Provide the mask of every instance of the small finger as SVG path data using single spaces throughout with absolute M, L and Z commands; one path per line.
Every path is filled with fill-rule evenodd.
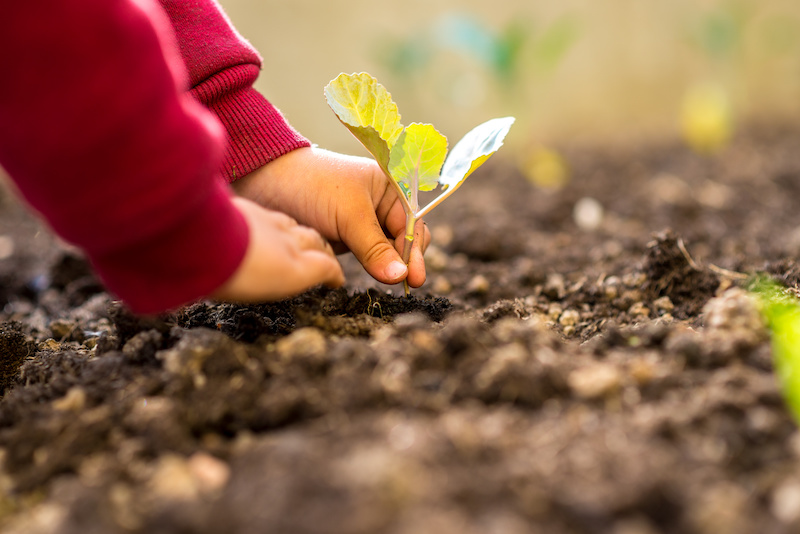
M 301 248 L 305 250 L 316 250 L 323 251 L 332 256 L 335 255 L 331 245 L 314 229 L 302 225 L 298 225 L 291 229 L 293 234 L 300 244 Z
M 284 229 L 288 229 L 293 228 L 299 226 L 299 223 L 292 217 L 282 212 L 274 211 L 269 211 L 266 216 L 272 219 L 275 224 L 280 228 Z
M 312 275 L 312 279 L 316 279 L 328 287 L 334 288 L 342 286 L 346 280 L 340 264 L 331 253 L 316 251 L 310 251 L 305 254 L 309 258 L 309 269 L 316 272 Z
M 406 221 L 406 216 L 401 203 L 397 201 L 390 208 L 383 223 L 383 225 L 389 234 L 395 237 L 395 239 L 402 239 L 402 237 L 405 233 Z
M 421 250 L 422 254 L 426 251 L 431 242 L 432 236 L 427 224 L 423 221 L 418 221 L 417 225 L 415 229 L 415 242 Z

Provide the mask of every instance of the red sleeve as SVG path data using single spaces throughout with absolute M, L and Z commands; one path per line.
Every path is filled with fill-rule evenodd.
M 311 145 L 308 141 L 293 129 L 278 110 L 252 87 L 261 68 L 261 59 L 255 50 L 236 31 L 215 0 L 160 0 L 170 19 L 177 37 L 182 57 L 190 76 L 191 93 L 219 118 L 227 133 L 227 148 L 222 168 L 224 174 L 230 182 L 241 177 L 294 149 Z
M 210 293 L 230 277 L 240 263 L 247 248 L 248 232 L 245 221 L 230 201 L 229 192 L 218 172 L 222 155 L 222 134 L 218 122 L 184 92 L 185 75 L 164 12 L 151 0 L 48 0 L 41 2 L 13 2 L 4 6 L 0 27 L 0 162 L 31 206 L 40 212 L 59 235 L 83 249 L 110 291 L 125 300 L 135 312 L 146 313 L 163 311 Z

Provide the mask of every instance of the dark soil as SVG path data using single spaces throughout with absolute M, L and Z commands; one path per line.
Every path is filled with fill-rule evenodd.
M 410 297 L 373 283 L 350 258 L 342 258 L 350 280 L 344 290 L 317 289 L 283 302 L 246 306 L 202 302 L 161 317 L 135 317 L 105 293 L 79 254 L 56 241 L 7 194 L 0 194 L 0 244 L 15 248 L 0 263 L 0 529 L 20 533 L 512 533 L 800 533 L 800 434 L 784 406 L 772 368 L 768 334 L 745 287 L 752 273 L 767 273 L 791 287 L 800 283 L 800 130 L 754 127 L 716 157 L 698 157 L 674 142 L 625 147 L 560 147 L 572 166 L 572 182 L 556 192 L 534 187 L 499 155 L 429 218 L 435 238 L 427 257 L 430 281 Z M 605 208 L 599 226 L 587 229 L 576 224 L 575 205 L 588 196 Z

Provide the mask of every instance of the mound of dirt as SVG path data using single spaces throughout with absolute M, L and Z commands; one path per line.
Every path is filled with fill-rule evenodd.
M 798 284 L 800 159 L 798 130 L 760 127 L 742 136 L 724 153 L 704 158 L 673 144 L 607 148 L 561 147 L 572 168 L 572 181 L 559 191 L 536 188 L 499 156 L 429 217 L 435 240 L 427 254 L 428 284 L 410 295 L 374 283 L 352 259 L 343 258 L 349 285 L 339 291 L 320 288 L 281 302 L 247 306 L 201 302 L 159 317 L 136 317 L 106 294 L 80 256 L 64 247 L 6 197 L 0 211 L 4 238 L 16 251 L 0 261 L 0 526 L 5 533 L 62 533 L 421 533 L 786 533 L 800 530 L 800 434 L 784 405 L 772 368 L 768 334 L 746 286 L 749 275 L 761 271 L 789 285 Z M 597 225 L 587 228 L 576 216 L 576 206 L 587 197 L 603 208 Z

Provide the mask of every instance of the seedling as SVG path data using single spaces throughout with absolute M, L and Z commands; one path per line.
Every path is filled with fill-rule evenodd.
M 327 102 L 339 119 L 373 156 L 398 194 L 406 215 L 405 237 L 402 256 L 404 263 L 408 263 L 414 239 L 415 223 L 458 189 L 472 173 L 503 145 L 503 141 L 515 119 L 511 117 L 492 119 L 474 128 L 457 143 L 447 157 L 447 139 L 430 124 L 413 123 L 405 127 L 401 124 L 397 107 L 387 90 L 370 75 L 364 72 L 357 74 L 341 74 L 324 88 Z M 433 191 L 439 184 L 442 192 L 424 207 L 419 204 L 419 191 Z M 403 285 L 408 296 L 409 288 L 406 280 Z
M 800 303 L 795 296 L 788 293 L 785 289 L 773 282 L 765 278 L 756 281 L 753 288 L 761 303 L 762 311 L 771 334 L 771 341 L 775 371 L 779 381 L 784 400 L 796 423 L 800 425 Z

